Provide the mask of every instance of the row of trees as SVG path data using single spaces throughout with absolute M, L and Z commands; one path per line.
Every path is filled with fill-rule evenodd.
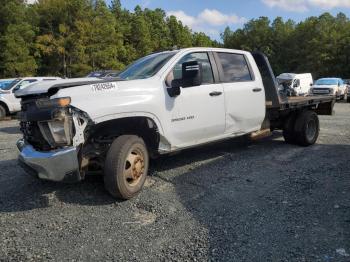
M 307 72 L 311 72 L 314 77 L 329 76 L 337 76 L 345 78 L 350 78 L 350 22 L 344 13 L 340 13 L 335 17 L 328 13 L 325 13 L 318 17 L 311 17 L 300 23 L 296 23 L 292 20 L 284 21 L 279 17 L 271 22 L 266 16 L 251 20 L 241 29 L 233 31 L 227 27 L 222 36 L 225 47 L 249 50 L 249 51 L 258 50 L 262 51 L 267 54 L 276 74 L 284 72 L 295 72 L 300 73 Z
M 122 69 L 137 58 L 152 52 L 170 49 L 174 47 L 207 46 L 221 46 L 251 51 L 260 50 L 267 54 L 276 73 L 287 72 L 312 72 L 314 77 L 325 76 L 339 76 L 350 79 L 350 21 L 342 12 L 336 16 L 326 13 L 318 17 L 311 17 L 298 24 L 291 20 L 284 21 L 279 17 L 272 22 L 266 17 L 249 20 L 242 29 L 234 31 L 227 27 L 222 34 L 222 43 L 211 40 L 206 34 L 193 32 L 174 17 L 168 17 L 162 9 L 143 9 L 138 6 L 131 12 L 121 7 L 120 0 L 113 0 L 109 7 L 104 0 L 39 0 L 33 5 L 27 5 L 24 0 L 6 0 L 0 7 L 0 77 L 9 77 L 33 75 L 52 75 L 72 77 L 84 75 L 93 70 L 104 69 Z
M 203 33 L 194 33 L 173 16 L 167 18 L 164 11 L 160 9 L 141 9 L 138 5 L 133 12 L 122 8 L 119 0 L 114 0 L 111 5 L 107 6 L 105 0 L 39 0 L 35 5 L 27 5 L 24 0 L 6 0 L 0 7 L 0 77 L 8 77 L 32 75 L 54 75 L 71 77 L 84 75 L 90 71 L 100 69 L 121 69 L 139 57 L 152 52 L 170 49 L 174 47 L 203 46 L 218 45 Z

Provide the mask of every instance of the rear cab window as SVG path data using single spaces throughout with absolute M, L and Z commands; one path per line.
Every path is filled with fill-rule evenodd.
M 216 55 L 218 61 L 220 78 L 221 82 L 236 82 L 253 81 L 254 77 L 251 70 L 249 65 L 244 55 L 243 54 L 227 53 L 221 52 L 217 52 Z

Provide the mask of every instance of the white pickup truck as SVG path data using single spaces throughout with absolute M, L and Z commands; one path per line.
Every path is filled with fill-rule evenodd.
M 140 191 L 145 181 L 148 170 L 150 158 L 219 140 L 278 129 L 282 130 L 286 142 L 304 146 L 313 145 L 317 139 L 319 131 L 318 114 L 332 115 L 334 100 L 333 96 L 299 97 L 289 98 L 278 93 L 278 84 L 266 57 L 260 53 L 251 53 L 238 50 L 211 48 L 191 48 L 153 54 L 138 60 L 119 75 L 117 79 L 72 79 L 49 82 L 42 82 L 16 92 L 16 96 L 22 98 L 22 111 L 20 117 L 23 138 L 16 143 L 20 152 L 19 161 L 25 169 L 43 179 L 69 182 L 82 180 L 89 171 L 102 171 L 104 175 L 105 187 L 114 197 L 129 199 Z

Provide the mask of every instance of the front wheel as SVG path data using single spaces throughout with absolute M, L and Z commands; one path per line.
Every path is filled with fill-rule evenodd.
M 135 135 L 122 135 L 115 139 L 110 148 L 107 154 L 104 170 L 104 181 L 105 187 L 110 194 L 115 197 L 121 199 L 130 199 L 140 192 L 144 184 L 147 175 L 149 164 L 149 155 L 143 139 Z
M 3 120 L 6 116 L 6 110 L 1 104 L 0 106 L 0 120 Z

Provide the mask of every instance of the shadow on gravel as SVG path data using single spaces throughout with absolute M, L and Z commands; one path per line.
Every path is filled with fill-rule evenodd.
M 51 202 L 59 200 L 65 203 L 91 206 L 108 205 L 119 201 L 110 196 L 104 188 L 103 178 L 102 175 L 87 175 L 85 180 L 81 183 L 69 184 L 58 183 L 40 180 L 25 173 L 17 164 L 15 159 L 10 161 L 0 161 L 0 177 L 4 178 L 9 176 L 9 172 L 8 166 L 12 166 L 16 176 L 7 180 L 4 184 L 0 185 L 0 212 L 14 212 L 30 210 L 49 207 Z M 196 161 L 200 161 L 212 158 L 221 155 L 226 154 L 228 150 L 232 150 L 232 143 L 230 147 L 224 143 L 220 143 L 216 145 L 202 147 L 197 149 L 189 150 L 175 156 L 169 156 L 163 157 L 151 162 L 150 170 L 150 174 L 183 166 Z M 246 143 L 241 139 L 234 139 L 233 141 L 235 150 L 240 147 L 246 147 Z
M 166 180 L 174 185 L 180 202 L 198 223 L 208 230 L 209 260 L 226 261 L 323 261 L 325 257 L 333 257 L 341 261 L 334 251 L 339 248 L 350 250 L 350 171 L 349 165 L 343 166 L 349 161 L 350 145 L 317 145 L 305 148 L 289 145 L 280 140 L 276 140 L 277 134 L 270 138 L 247 144 L 238 139 L 186 151 L 176 156 L 163 157 L 151 163 L 151 174 Z M 51 206 L 59 207 L 61 202 L 74 205 L 98 206 L 109 205 L 116 202 L 105 190 L 102 176 L 88 176 L 84 182 L 76 184 L 64 184 L 42 181 L 24 174 L 13 161 L 0 161 L 0 212 L 16 212 L 47 208 Z M 205 160 L 211 160 L 193 165 L 182 174 L 168 177 L 160 172 L 183 167 L 189 164 Z M 11 173 L 12 177 L 5 179 Z
M 67 204 L 75 204 L 92 206 L 108 205 L 117 202 L 104 190 L 103 180 L 102 176 L 87 176 L 83 182 L 74 184 L 66 184 L 40 180 L 34 177 L 29 176 L 22 171 L 18 178 L 14 178 L 4 184 L 0 185 L 0 212 L 17 212 L 50 207 L 52 205 L 57 201 L 61 201 Z M 4 161 L 0 161 L 0 167 L 4 165 Z
M 19 134 L 21 133 L 19 127 L 15 126 L 13 127 L 6 127 L 0 128 L 0 132 L 8 134 Z
M 172 180 L 181 202 L 197 221 L 208 229 L 209 252 L 209 261 L 334 261 L 349 261 L 335 252 L 340 248 L 350 251 L 350 168 L 349 162 L 350 145 L 316 145 L 306 148 L 289 145 L 283 141 L 272 140 L 259 141 L 253 149 L 230 149 L 219 159 L 200 166 Z M 198 153 L 209 156 L 226 150 L 225 146 L 220 150 L 213 149 L 213 153 Z M 198 160 L 198 156 L 187 155 L 186 163 Z M 169 161 L 172 168 L 177 164 Z
M 242 137 L 238 138 L 235 138 L 215 143 L 194 148 L 181 151 L 173 155 L 169 155 L 161 156 L 157 159 L 151 162 L 150 168 L 151 174 L 154 172 L 160 172 L 184 166 L 192 164 L 199 161 L 203 161 L 226 155 L 226 154 L 248 148 L 250 146 L 254 146 L 255 144 L 263 142 L 263 140 L 256 142 L 252 142 Z M 278 136 L 276 133 L 273 137 Z M 269 140 L 272 138 L 266 138 Z

